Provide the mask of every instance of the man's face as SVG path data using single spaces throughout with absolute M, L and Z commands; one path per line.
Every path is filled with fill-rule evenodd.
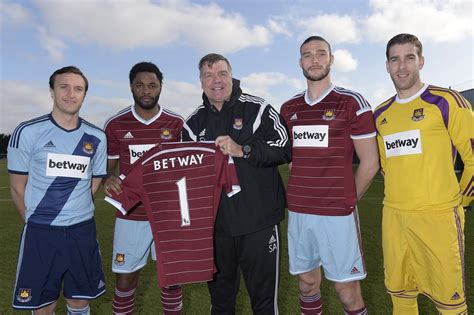
M 203 65 L 200 71 L 200 76 L 201 86 L 210 103 L 220 109 L 223 105 L 225 101 L 229 100 L 232 92 L 232 75 L 225 61 L 221 60 L 209 66 L 208 64 Z
M 407 43 L 405 44 L 398 44 L 394 45 L 389 48 L 389 57 L 386 63 L 387 72 L 389 73 L 397 91 L 405 91 L 409 92 L 412 88 L 415 93 L 418 89 L 418 84 L 420 81 L 420 71 L 423 67 L 424 63 L 424 58 L 418 55 L 418 49 L 413 43 Z
M 74 115 L 78 113 L 81 107 L 86 94 L 85 82 L 81 75 L 73 73 L 63 73 L 55 76 L 53 89 L 50 88 L 50 92 L 53 99 L 54 105 L 54 109 L 62 113 L 70 115 Z
M 152 109 L 157 106 L 161 91 L 161 85 L 159 80 L 155 73 L 151 72 L 138 72 L 133 80 L 131 84 L 131 89 L 136 106 L 137 105 L 143 109 L 147 110 Z
M 333 56 L 330 54 L 328 45 L 324 41 L 313 40 L 303 45 L 301 49 L 300 66 L 302 68 L 304 76 L 310 81 L 320 81 L 327 77 L 330 72 L 330 68 L 333 61 Z

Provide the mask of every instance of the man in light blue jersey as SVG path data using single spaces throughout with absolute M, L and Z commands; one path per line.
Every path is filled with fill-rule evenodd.
M 53 100 L 53 109 L 51 113 L 22 123 L 13 131 L 8 148 L 8 168 L 12 198 L 19 213 L 25 224 L 21 238 L 15 289 L 13 297 L 13 308 L 21 310 L 32 310 L 34 314 L 53 314 L 62 288 L 63 294 L 67 301 L 67 314 L 81 315 L 90 313 L 89 301 L 98 297 L 105 292 L 105 283 L 93 215 L 94 208 L 93 196 L 100 184 L 102 178 L 106 176 L 106 138 L 104 133 L 98 128 L 79 117 L 79 112 L 88 88 L 88 80 L 79 69 L 73 66 L 69 66 L 56 70 L 51 76 L 49 82 L 51 96 Z

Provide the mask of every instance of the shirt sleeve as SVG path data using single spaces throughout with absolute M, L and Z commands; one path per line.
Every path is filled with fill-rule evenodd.
M 271 105 L 268 104 L 262 108 L 262 114 L 257 115 L 256 125 L 258 126 L 254 133 L 253 139 L 248 143 L 244 143 L 251 146 L 251 153 L 248 161 L 253 165 L 257 167 L 266 167 L 279 165 L 287 163 L 291 161 L 291 143 L 287 127 L 281 116 Z
M 142 200 L 144 192 L 143 183 L 143 175 L 142 168 L 140 163 L 135 163 L 127 170 L 126 174 L 121 174 L 120 178 L 122 181 L 122 191 L 119 195 L 112 192 L 112 197 L 105 197 L 105 201 L 109 202 L 111 204 L 124 214 L 124 215 Z
M 463 195 L 462 206 L 469 206 L 473 200 L 474 190 L 474 136 L 474 119 L 471 105 L 467 100 L 463 98 L 461 94 L 456 92 L 455 95 L 458 99 L 452 98 L 449 99 L 449 114 L 448 131 L 452 142 L 461 156 L 461 158 L 464 164 L 464 170 L 460 182 L 461 191 Z
M 29 135 L 29 129 L 25 128 L 26 129 L 21 128 L 24 126 L 19 125 L 14 131 L 9 141 L 7 153 L 7 158 L 8 172 L 11 173 L 26 175 L 29 173 L 30 161 L 32 156 L 32 152 L 36 139 L 33 135 Z
M 106 166 L 107 168 L 107 153 L 106 155 L 107 147 L 105 134 L 101 132 L 102 136 L 99 138 L 99 142 L 96 153 L 93 158 L 92 163 L 92 177 L 106 177 L 107 175 Z
M 373 114 L 372 110 L 369 104 L 361 95 L 357 95 L 365 106 L 361 107 L 354 103 L 358 103 L 353 99 L 354 107 L 353 114 L 351 118 L 350 125 L 351 131 L 350 131 L 352 139 L 361 139 L 368 138 L 376 136 L 376 132 Z
M 107 155 L 108 159 L 118 159 L 120 155 L 120 143 L 117 138 L 113 128 L 113 122 L 112 122 L 108 124 L 107 123 L 105 130 L 105 132 L 107 140 Z

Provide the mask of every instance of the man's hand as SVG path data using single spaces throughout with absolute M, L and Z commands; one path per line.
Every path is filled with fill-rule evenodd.
M 105 193 L 108 197 L 112 197 L 112 191 L 116 194 L 120 194 L 122 190 L 122 180 L 118 177 L 114 175 L 111 175 L 105 180 L 104 185 L 104 189 Z
M 231 137 L 226 135 L 227 136 L 221 136 L 217 137 L 215 141 L 215 145 L 219 147 L 221 151 L 224 155 L 229 155 L 233 157 L 243 157 L 244 154 L 242 150 L 242 146 L 233 141 Z

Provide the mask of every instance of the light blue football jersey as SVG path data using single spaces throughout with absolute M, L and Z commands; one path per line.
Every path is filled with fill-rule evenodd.
M 14 131 L 10 139 L 8 149 L 8 173 L 28 175 L 28 179 L 25 192 L 26 220 L 34 223 L 61 226 L 68 226 L 93 218 L 94 207 L 91 190 L 91 178 L 96 177 L 106 177 L 106 138 L 104 132 L 95 126 L 80 118 L 78 128 L 71 130 L 65 130 L 56 123 L 51 114 L 48 114 L 20 124 Z

